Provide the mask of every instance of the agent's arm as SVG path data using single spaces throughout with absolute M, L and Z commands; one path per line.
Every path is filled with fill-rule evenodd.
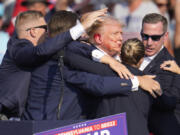
M 39 62 L 43 61 L 44 58 L 45 60 L 57 52 L 73 40 L 75 40 L 79 38 L 85 31 L 87 29 L 92 25 L 94 21 L 101 19 L 100 17 L 106 14 L 107 10 L 108 9 L 101 9 L 103 10 L 99 10 L 91 12 L 84 14 L 81 18 L 81 23 L 77 23 L 77 25 L 73 27 L 68 31 L 63 33 L 58 34 L 56 37 L 47 39 L 45 42 L 36 46 L 30 45 L 30 43 L 26 45 L 27 41 L 28 40 L 23 40 L 15 47 L 11 47 L 10 52 L 11 50 L 10 54 L 17 64 L 25 66 L 30 66 Z
M 160 69 L 161 68 L 164 70 L 170 71 L 176 73 L 176 74 L 180 74 L 180 68 L 174 60 L 167 60 L 169 61 L 165 61 L 160 65 Z

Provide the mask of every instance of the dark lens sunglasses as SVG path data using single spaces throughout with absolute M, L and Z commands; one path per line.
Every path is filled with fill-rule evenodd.
M 141 32 L 141 36 L 143 40 L 148 40 L 150 38 L 154 41 L 159 41 L 161 38 L 165 33 L 164 33 L 160 35 L 148 35 Z
M 47 31 L 47 25 L 41 25 L 39 26 L 33 27 L 26 29 L 26 31 L 30 30 L 34 28 L 41 28 L 45 29 L 46 33 Z

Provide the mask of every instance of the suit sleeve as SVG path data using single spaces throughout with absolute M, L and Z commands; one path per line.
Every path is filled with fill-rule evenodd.
M 65 64 L 66 64 L 70 67 L 76 70 L 80 70 L 82 71 L 91 73 L 100 75 L 105 76 L 118 76 L 117 73 L 114 72 L 108 65 L 96 62 L 89 59 L 80 55 L 74 53 L 69 51 L 66 51 L 65 53 L 64 60 Z
M 66 82 L 71 84 L 76 87 L 81 89 L 88 93 L 90 93 L 97 96 L 111 95 L 118 94 L 128 94 L 129 91 L 130 93 L 132 86 L 132 84 L 130 80 L 122 79 L 118 77 L 109 77 L 97 75 L 85 72 L 77 71 L 72 70 L 66 67 L 65 66 L 64 78 Z
M 65 53 L 65 57 L 64 58 L 65 64 L 69 67 L 66 75 L 65 76 L 66 82 L 67 82 L 74 85 L 73 86 L 77 87 L 89 93 L 100 96 L 106 95 L 121 94 L 127 94 L 131 91 L 132 87 L 132 83 L 131 80 L 122 79 L 117 76 L 117 74 L 110 69 L 109 66 L 99 63 L 95 62 L 91 60 L 90 59 L 91 50 L 89 45 L 82 45 L 81 43 L 77 43 L 76 41 L 76 45 L 71 45 L 67 47 L 69 47 Z M 71 50 L 72 51 L 74 52 L 72 54 Z
M 160 71 L 158 75 L 157 75 L 156 79 L 160 84 L 163 91 L 163 94 L 162 95 L 157 97 L 154 101 L 154 106 L 161 110 L 173 110 L 176 106 L 176 102 L 179 89 L 178 91 L 179 87 L 180 88 L 177 84 L 177 79 L 176 81 L 174 74 L 173 76 L 171 72 L 163 71 L 161 73 Z
M 72 38 L 69 31 L 60 34 L 53 38 L 50 38 L 43 43 L 38 45 L 38 46 L 27 45 L 23 44 L 23 42 L 19 44 L 14 48 L 10 49 L 12 50 L 11 54 L 17 64 L 23 66 L 31 66 L 40 62 L 42 62 L 64 47 L 67 44 L 72 41 Z

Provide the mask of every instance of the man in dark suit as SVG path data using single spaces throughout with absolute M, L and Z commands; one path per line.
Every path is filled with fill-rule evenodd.
M 156 119 L 150 119 L 150 123 L 158 121 L 157 123 L 162 123 L 160 124 L 156 124 L 154 123 L 155 126 L 151 125 L 155 129 L 151 130 L 156 134 L 163 134 L 161 135 L 168 134 L 179 134 L 179 128 L 176 121 L 173 116 L 172 114 L 172 110 L 175 106 L 175 100 L 173 96 L 176 95 L 177 90 L 176 92 L 175 86 L 170 87 L 172 81 L 175 75 L 168 72 L 161 71 L 160 66 L 161 62 L 159 59 L 157 64 L 153 66 L 157 67 L 153 70 L 149 69 L 150 73 L 156 73 L 159 77 L 162 84 L 162 87 L 164 91 L 164 96 L 158 98 L 155 104 L 156 108 L 161 107 L 158 109 L 165 110 L 167 110 L 162 112 L 164 113 L 158 115 L 154 115 L 154 113 L 152 113 L 151 118 L 154 116 Z M 153 20 L 150 24 L 156 24 L 156 23 L 161 25 L 157 27 L 162 29 L 157 31 L 162 33 L 162 30 L 164 30 L 163 34 L 156 33 L 152 36 L 151 33 L 148 36 L 146 33 L 142 33 L 142 37 L 145 37 L 144 42 L 147 43 L 151 42 L 150 43 L 154 42 L 158 46 L 150 47 L 153 45 L 144 44 L 147 45 L 146 50 L 146 55 L 148 55 L 148 53 L 152 53 L 154 51 L 157 53 L 161 49 L 164 38 L 167 36 L 167 31 L 166 33 L 167 28 L 162 28 L 162 23 L 159 19 L 154 22 Z M 94 68 L 96 63 L 92 65 L 87 62 L 82 62 L 82 61 L 79 63 L 88 64 L 88 67 L 84 65 L 79 65 L 83 68 L 77 67 L 82 70 L 83 69 L 86 71 L 91 72 L 93 66 Z M 167 52 L 165 48 L 159 53 L 163 52 L 167 56 L 163 56 L 164 59 L 158 55 L 155 57 L 159 57 L 162 61 L 166 59 L 172 59 L 172 58 Z M 95 36 L 98 40 L 98 42 L 103 42 L 101 33 L 97 30 L 96 33 L 98 34 L 90 37 L 95 38 Z M 105 69 L 101 68 L 100 70 L 102 70 L 101 74 L 106 74 Z M 151 31 L 147 31 L 153 33 L 154 32 L 158 30 L 154 29 Z M 84 52 L 81 54 L 85 55 L 84 51 L 81 50 L 80 52 Z M 76 64 L 71 62 L 71 66 L 75 65 Z M 99 56 L 99 60 L 102 55 L 101 55 L 96 54 Z M 117 40 L 114 39 L 110 40 L 112 41 L 112 42 Z M 107 47 L 109 47 L 110 44 L 107 44 Z M 155 18 L 151 16 L 152 20 Z M 98 43 L 96 42 L 92 42 L 96 44 Z M 76 49 L 70 49 L 73 51 Z M 94 59 L 97 59 L 96 55 Z M 100 66 L 96 66 L 96 67 L 100 68 Z M 95 73 L 99 73 L 96 70 Z M 106 109 L 108 110 L 103 110 L 106 111 L 111 109 Z M 168 122 L 165 120 L 168 119 Z M 170 114 L 169 110 L 171 110 Z M 156 116 L 160 116 L 159 117 L 155 117 Z M 162 17 L 163 16 L 159 17 L 162 18 Z M 172 125 L 171 126 L 171 127 L 168 126 Z M 156 15 L 159 16 L 161 15 Z M 98 27 L 93 27 L 96 28 Z M 157 40 L 155 41 L 152 40 Z
M 95 28 L 97 28 L 93 30 L 97 33 L 93 33 L 90 38 L 95 38 L 93 42 L 93 43 L 97 44 L 95 48 L 93 45 L 89 45 L 85 43 L 77 42 L 73 42 L 68 46 L 67 50 L 70 51 L 80 54 L 90 59 L 92 58 L 91 54 L 92 50 L 97 49 L 97 48 L 102 51 L 106 52 L 106 54 L 114 56 L 116 55 L 117 57 L 121 47 L 120 47 L 122 39 L 121 38 L 121 26 L 119 22 L 115 19 L 110 17 L 105 17 L 103 22 L 97 22 L 91 27 Z M 128 128 L 128 133 L 131 134 L 141 135 L 148 134 L 147 124 L 147 120 L 148 119 L 144 118 L 142 110 L 139 110 L 136 104 L 134 98 L 133 100 L 131 95 L 133 95 L 137 93 L 135 92 L 129 92 L 129 94 L 127 95 L 117 94 L 120 96 L 112 96 L 108 95 L 104 97 L 103 96 L 103 101 L 99 104 L 97 112 L 97 117 L 101 117 L 104 116 L 118 113 L 122 112 L 126 112 L 127 114 Z M 107 76 L 111 76 L 113 75 L 117 76 L 117 74 L 104 65 L 98 64 L 100 63 L 95 63 L 91 64 L 87 62 L 82 60 L 79 56 L 79 60 L 75 61 L 75 55 L 69 52 L 65 52 L 66 57 L 65 58 L 65 62 L 69 62 L 66 60 L 74 59 L 69 63 L 72 68 L 75 65 L 79 64 L 80 67 L 76 67 L 76 69 L 83 70 Z M 142 98 L 137 98 L 139 101 L 137 99 L 137 101 L 140 107 L 141 106 L 139 103 L 144 103 L 145 108 L 143 107 L 147 114 L 149 106 L 145 103 L 151 102 L 146 97 L 150 96 L 146 93 L 143 97 L 144 90 L 142 93 L 142 90 L 138 90 L 139 96 L 140 97 L 142 96 Z M 93 55 L 94 59 L 100 60 L 103 56 L 102 55 L 96 56 L 96 54 Z M 135 70 L 131 70 L 134 71 L 135 75 L 139 75 L 140 72 Z M 114 62 L 117 62 L 117 67 L 123 67 L 121 66 L 123 65 L 116 61 Z M 107 42 L 112 42 L 114 46 L 110 46 L 113 45 Z M 153 91 L 152 91 L 151 95 L 154 95 Z M 135 124 L 138 120 L 139 124 Z M 70 45 L 74 43 L 74 46 Z M 138 93 L 137 95 L 134 97 L 138 97 Z M 92 68 L 95 67 L 97 68 Z M 113 81 L 109 82 L 110 83 Z
M 16 116 L 17 117 L 22 113 L 25 102 L 24 102 L 27 96 L 27 91 L 29 86 L 30 76 L 31 76 L 30 72 L 31 72 L 29 67 L 21 64 L 22 57 L 18 57 L 20 53 L 21 55 L 22 49 L 24 52 L 26 48 L 29 49 L 34 46 L 38 44 L 38 41 L 40 37 L 45 38 L 44 34 L 46 30 L 46 24 L 41 13 L 32 11 L 27 11 L 29 12 L 23 13 L 17 17 L 16 26 L 17 35 L 13 35 L 13 37 L 9 40 L 7 50 L 0 68 L 0 74 L 1 79 L 0 80 L 1 88 L 0 93 L 1 97 L 0 101 L 2 106 L 1 112 L 7 114 L 9 118 L 10 117 Z M 36 34 L 33 30 L 33 36 L 32 34 L 32 30 L 27 30 L 25 29 L 32 27 L 37 26 L 36 30 Z M 37 52 L 42 47 L 36 47 L 38 48 L 34 48 L 35 54 L 39 54 Z M 28 18 L 28 15 L 33 17 L 24 19 L 26 15 Z M 32 21 L 34 21 L 36 20 L 35 24 L 32 24 Z M 37 28 L 41 26 L 44 26 L 41 28 Z M 23 55 L 24 58 L 27 55 Z M 12 113 L 14 111 L 15 115 Z M 29 23 L 25 23 L 29 21 Z M 27 54 L 28 56 L 28 53 L 24 53 Z M 6 113 L 9 112 L 9 114 Z
M 170 59 L 174 59 L 170 55 L 164 47 L 163 49 L 163 43 L 168 34 L 167 31 L 167 21 L 165 18 L 158 14 L 153 14 L 148 17 L 147 22 L 143 23 L 142 33 L 141 33 L 143 41 L 145 45 L 146 53 L 147 56 L 153 56 L 151 57 L 145 57 L 145 65 L 148 64 L 148 61 L 150 62 L 153 57 L 154 59 L 151 64 L 147 66 L 147 71 L 152 74 L 156 74 L 160 80 L 161 87 L 164 92 L 163 96 L 158 97 L 154 106 L 157 110 L 162 110 L 162 114 L 158 111 L 153 110 L 151 113 L 150 119 L 150 129 L 156 134 L 179 134 L 179 128 L 176 120 L 174 116 L 173 115 L 173 109 L 174 109 L 176 105 L 176 101 L 175 96 L 178 95 L 177 88 L 174 83 L 172 83 L 175 78 L 176 75 L 172 73 L 167 72 L 160 69 L 160 64 L 165 60 Z M 102 36 L 98 30 L 93 34 L 90 30 L 89 34 L 93 36 L 90 36 L 90 38 L 92 43 L 96 43 L 96 45 L 99 43 L 104 43 L 105 41 L 101 39 L 104 35 Z M 112 44 L 110 43 L 106 43 L 106 47 L 101 47 L 97 46 L 101 49 L 101 52 L 105 51 L 107 53 L 108 48 L 109 49 L 114 49 L 108 45 Z M 111 42 L 116 41 L 117 43 L 119 42 L 114 39 L 112 37 Z M 172 128 L 166 128 L 170 126 L 171 124 Z M 111 51 L 110 56 L 111 54 L 114 51 Z M 146 70 L 145 68 L 145 73 L 147 73 Z M 119 33 L 114 33 L 115 35 Z M 109 37 L 105 37 L 106 39 Z M 116 48 L 114 50 L 118 48 L 116 46 Z M 98 55 L 101 56 L 103 55 Z
M 160 82 L 163 90 L 164 92 L 163 96 L 158 97 L 155 104 L 154 103 L 155 108 L 161 109 L 163 113 L 162 114 L 158 111 L 154 111 L 154 108 L 151 114 L 149 121 L 150 119 L 150 129 L 156 134 L 163 134 L 161 135 L 167 134 L 171 134 L 171 133 L 175 134 L 179 134 L 179 128 L 174 116 L 173 115 L 173 108 L 175 108 L 176 104 L 176 99 L 174 98 L 177 94 L 175 93 L 179 93 L 175 90 L 179 90 L 174 86 L 175 84 L 171 82 L 174 80 L 175 75 L 172 73 L 167 72 L 160 69 L 160 64 L 165 60 L 169 59 L 173 59 L 168 53 L 166 49 L 165 48 L 163 49 L 161 48 L 165 38 L 167 37 L 167 22 L 162 16 L 155 14 L 156 15 L 153 14 L 152 16 L 147 19 L 152 21 L 150 21 L 150 23 L 152 27 L 149 28 L 153 28 L 152 29 L 148 29 L 149 34 L 143 33 L 144 28 L 142 31 L 142 38 L 144 38 L 144 44 L 147 45 L 146 48 L 146 55 L 154 55 L 150 53 L 155 53 L 155 64 L 150 65 L 148 69 L 149 73 L 156 74 L 160 78 Z M 91 39 L 96 38 L 99 43 L 101 43 L 106 42 L 101 38 L 105 35 L 101 35 L 101 33 L 97 30 L 95 34 L 94 35 L 90 32 L 93 36 L 90 36 Z M 108 48 L 112 49 L 112 47 L 108 46 L 111 44 L 105 43 L 107 44 L 105 48 L 101 47 L 101 52 L 110 49 Z M 153 29 L 155 27 L 153 27 L 156 23 L 159 29 Z M 118 42 L 116 40 L 112 38 L 111 42 L 115 41 Z M 91 42 L 96 44 L 98 43 L 92 40 Z M 170 126 L 171 124 L 172 128 L 166 128 Z M 162 58 L 161 53 L 164 54 Z M 102 55 L 96 54 L 101 57 Z M 111 51 L 110 56 L 111 54 L 114 51 Z M 154 33 L 156 32 L 154 31 L 158 32 L 160 33 Z M 157 53 L 160 51 L 159 55 Z M 159 16 L 159 18 L 157 17 L 155 16 Z M 163 20 L 161 23 L 161 19 Z M 154 68 L 150 68 L 153 67 L 154 65 Z M 98 27 L 93 27 L 96 28 Z M 106 39 L 108 38 L 107 36 Z
M 84 31 L 84 29 L 88 28 L 98 16 L 104 15 L 106 9 L 84 16 L 81 24 L 78 24 L 69 31 L 60 34 L 53 38 L 49 38 L 46 42 L 42 43 L 45 37 L 47 28 L 46 23 L 41 13 L 36 11 L 29 11 L 22 13 L 17 17 L 16 22 L 16 29 L 17 35 L 15 35 L 9 40 L 8 44 L 8 48 L 2 62 L 0 69 L 0 82 L 1 86 L 0 95 L 1 95 L 0 102 L 0 108 L 2 113 L 6 113 L 9 117 L 14 117 L 14 116 L 18 117 L 22 114 L 28 91 L 31 76 L 31 72 L 37 67 L 48 60 L 52 55 L 58 51 L 64 46 L 71 41 L 77 39 Z
M 71 120 L 82 119 L 81 114 L 82 116 L 81 102 L 82 104 L 81 97 L 81 91 L 74 87 L 69 83 L 63 82 L 63 79 L 61 69 L 59 70 L 58 64 L 57 60 L 53 58 L 49 58 L 49 59 L 39 66 L 33 69 L 32 74 L 28 97 L 25 111 L 23 114 L 23 119 L 30 120 Z M 111 94 L 118 93 L 126 93 L 130 91 L 132 86 L 132 82 L 130 80 L 122 79 L 118 77 L 103 77 L 96 75 L 75 71 L 69 71 L 68 67 L 64 67 L 64 73 L 66 77 L 69 76 L 68 82 L 73 81 L 76 85 L 81 84 L 80 87 L 85 90 L 89 92 L 93 93 L 97 95 L 105 95 L 109 93 Z M 50 37 L 56 37 L 60 33 L 64 32 L 71 27 L 76 24 L 77 16 L 71 12 L 63 11 L 57 11 L 51 19 L 48 25 Z M 111 81 L 113 83 L 107 83 Z M 60 61 L 61 63 L 61 58 Z
M 147 15 L 143 18 L 141 34 L 142 40 L 145 46 L 145 51 L 146 57 L 145 57 L 143 62 L 140 67 L 140 70 L 154 74 L 156 74 L 160 79 L 160 84 L 165 96 L 172 99 L 168 101 L 173 103 L 170 104 L 174 104 L 174 106 L 169 108 L 166 103 L 168 102 L 161 102 L 163 97 L 159 97 L 156 104 L 157 104 L 161 107 L 158 107 L 154 106 L 151 113 L 149 119 L 150 123 L 150 129 L 156 134 L 160 135 L 179 134 L 180 127 L 176 126 L 176 124 L 173 124 L 177 121 L 173 115 L 173 109 L 174 109 L 176 105 L 176 101 L 175 99 L 178 94 L 179 88 L 178 90 L 175 86 L 174 79 L 176 78 L 176 74 L 167 71 L 163 71 L 160 67 L 160 64 L 164 62 L 162 61 L 170 60 L 174 59 L 163 45 L 165 40 L 168 38 L 167 25 L 167 19 L 159 14 L 152 13 L 154 14 L 149 14 Z M 174 128 L 174 130 L 171 129 Z
M 161 64 L 161 68 L 164 70 L 170 71 L 177 74 L 180 74 L 180 68 L 178 64 L 173 60 L 167 60 L 169 61 L 165 61 Z M 178 120 L 179 124 L 180 124 L 180 91 L 178 91 L 179 93 L 177 93 L 177 98 L 178 96 L 176 107 L 174 112 Z M 180 75 L 176 76 L 176 77 L 173 82 L 174 86 L 179 90 L 180 88 L 179 81 L 180 83 Z
M 63 79 L 61 74 L 63 73 L 58 68 L 56 59 L 50 59 L 40 66 L 33 70 L 32 74 L 31 81 L 28 98 L 25 111 L 23 115 L 23 119 L 34 120 L 54 120 L 58 119 L 62 120 L 77 119 L 81 119 L 81 113 L 80 102 L 81 98 L 79 98 L 79 90 L 75 88 L 80 88 L 85 90 L 90 93 L 92 90 L 95 95 L 105 95 L 108 93 L 113 94 L 118 92 L 124 94 L 131 92 L 132 82 L 129 80 L 121 79 L 118 77 L 103 77 L 82 72 L 80 73 L 77 71 L 67 71 L 65 66 L 64 72 L 65 80 L 68 82 L 61 83 Z M 55 13 L 48 25 L 50 29 L 49 30 L 50 36 L 56 36 L 56 34 L 64 31 L 64 27 L 60 27 L 62 22 L 66 26 L 65 29 L 70 27 L 68 22 L 64 23 L 69 12 L 63 11 Z M 158 84 L 150 78 L 148 83 L 152 84 L 156 88 L 160 89 Z M 50 24 L 53 22 L 58 26 L 54 29 L 54 25 Z M 77 87 L 73 87 L 71 84 L 76 84 Z M 55 29 L 59 27 L 59 30 Z M 59 19 L 62 21 L 57 21 Z M 73 82 L 70 84 L 71 80 Z M 55 19 L 57 22 L 54 22 Z M 73 19 L 73 17 L 70 18 Z

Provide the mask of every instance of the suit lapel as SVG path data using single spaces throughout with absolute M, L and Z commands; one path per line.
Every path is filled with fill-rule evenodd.
M 162 58 L 163 60 L 163 56 L 164 56 L 166 52 L 166 48 L 164 47 L 159 53 L 148 65 L 144 70 L 144 72 L 150 72 L 151 69 L 155 66 L 159 65 L 159 63 L 161 60 Z

